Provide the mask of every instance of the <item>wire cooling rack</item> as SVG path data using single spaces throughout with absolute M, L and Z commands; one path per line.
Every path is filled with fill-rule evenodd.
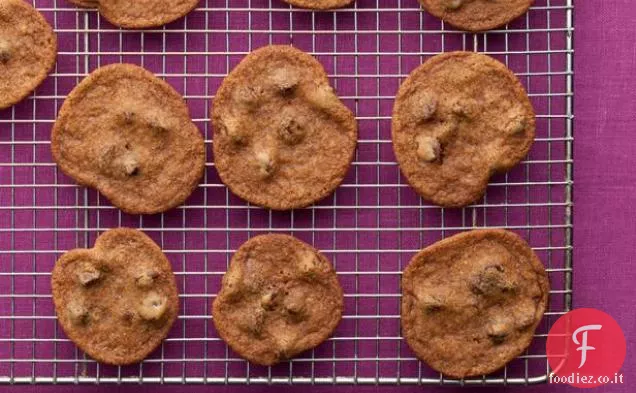
M 318 13 L 292 8 L 277 0 L 205 0 L 188 17 L 163 28 L 125 32 L 105 22 L 94 10 L 79 10 L 63 0 L 34 0 L 34 4 L 46 17 L 58 33 L 59 53 L 56 69 L 35 94 L 13 108 L 0 112 L 0 383 L 243 383 L 525 384 L 545 381 L 549 370 L 545 354 L 547 327 L 571 307 L 572 239 L 573 0 L 537 0 L 528 14 L 503 29 L 481 34 L 460 33 L 420 10 L 417 0 L 358 0 L 354 8 Z M 210 102 L 222 80 L 247 52 L 268 43 L 291 44 L 315 55 L 325 67 L 341 98 L 357 114 L 360 130 L 358 151 L 347 179 L 334 195 L 310 208 L 283 213 L 252 207 L 230 194 L 221 183 L 209 158 L 204 181 L 185 205 L 162 215 L 144 217 L 124 215 L 95 191 L 79 187 L 57 170 L 50 155 L 49 137 L 52 124 L 66 95 L 85 75 L 100 65 L 125 61 L 141 65 L 165 79 L 184 96 L 211 152 Z M 461 381 L 449 380 L 418 362 L 401 337 L 399 315 L 401 272 L 416 250 L 460 231 L 483 227 L 506 227 L 524 236 L 546 264 L 552 285 L 550 307 L 529 350 L 495 375 Z M 507 174 L 494 177 L 483 200 L 465 209 L 442 209 L 422 202 L 401 177 L 390 144 L 390 117 L 395 92 L 407 74 L 433 54 L 459 49 L 485 52 L 508 64 L 526 86 L 537 113 L 537 139 L 527 159 Z M 160 244 L 174 266 L 180 292 L 181 313 L 165 343 L 142 364 L 122 368 L 99 365 L 77 350 L 57 325 L 51 298 L 50 273 L 57 258 L 68 249 L 91 246 L 99 233 L 116 226 L 139 227 Z M 226 348 L 214 328 L 209 311 L 232 253 L 249 237 L 266 232 L 288 232 L 318 247 L 333 261 L 345 292 L 345 316 L 332 339 L 289 362 L 270 368 L 251 365 Z

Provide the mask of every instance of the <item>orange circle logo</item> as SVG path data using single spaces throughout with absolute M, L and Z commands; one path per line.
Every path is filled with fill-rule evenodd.
M 623 364 L 626 353 L 626 341 L 622 330 L 616 321 L 609 315 L 599 310 L 588 308 L 584 308 L 571 311 L 559 318 L 550 330 L 547 338 L 546 353 L 552 372 L 549 377 L 549 382 L 568 384 L 575 387 L 589 388 L 607 384 L 618 384 L 623 383 L 622 376 L 619 372 Z

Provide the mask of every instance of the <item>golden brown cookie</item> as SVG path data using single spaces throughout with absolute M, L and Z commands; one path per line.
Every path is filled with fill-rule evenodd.
M 307 206 L 331 194 L 343 180 L 353 158 L 357 141 L 357 125 L 354 115 L 343 105 L 329 85 L 327 75 L 318 61 L 301 51 L 288 46 L 267 46 L 252 52 L 227 76 L 218 91 L 213 103 L 214 147 L 214 161 L 220 177 L 233 193 L 254 204 L 278 210 L 285 210 Z
M 489 374 L 503 367 L 527 348 L 547 306 L 549 291 L 549 281 L 541 261 L 524 240 L 514 233 L 502 230 L 476 230 L 456 235 L 436 243 L 420 251 L 410 262 L 402 276 L 402 310 L 401 319 L 403 334 L 409 346 L 417 357 L 434 369 L 448 376 L 459 378 Z
M 402 173 L 413 188 L 424 198 L 438 205 L 448 207 L 461 207 L 477 201 L 485 192 L 490 177 L 493 173 L 507 171 L 521 161 L 527 154 L 534 140 L 535 130 L 535 114 L 531 103 L 522 85 L 511 71 L 503 64 L 488 56 L 470 52 L 452 52 L 435 56 L 413 71 L 400 87 L 393 110 L 392 132 L 393 148 Z
M 97 0 L 68 0 L 69 2 L 74 4 L 80 7 L 87 8 L 98 8 L 99 6 L 99 1 Z
M 535 0 L 419 0 L 424 8 L 431 14 L 460 29 L 475 32 L 488 30 L 503 26 L 513 20 L 526 13 Z
M 26 97 L 38 86 L 42 83 L 54 66 L 57 54 L 57 40 L 53 29 L 39 12 L 23 0 L 0 0 L 0 109 L 8 108 Z
M 295 6 L 308 9 L 323 10 L 341 8 L 353 3 L 354 0 L 282 0 L 287 3 Z
M 167 335 L 178 314 L 178 295 L 174 276 L 169 262 L 158 246 L 147 236 L 139 230 L 120 228 L 107 231 L 98 237 L 93 249 L 78 249 L 67 252 L 57 262 L 52 273 L 52 293 L 58 320 L 67 336 L 82 350 L 99 362 L 115 365 L 125 365 L 139 362 L 148 356 L 162 341 Z
M 196 187 L 203 174 L 205 165 L 205 150 L 204 141 L 196 126 L 191 121 L 188 109 L 181 96 L 169 85 L 141 67 L 125 64 L 117 64 L 99 68 L 83 80 L 69 95 L 63 105 L 53 129 L 51 146 L 53 157 L 62 171 L 81 184 L 97 189 L 116 206 L 129 214 L 152 214 L 166 211 L 183 203 Z
M 141 28 L 158 27 L 176 20 L 183 17 L 194 9 L 200 0 L 138 0 L 134 1 L 118 0 L 68 0 L 72 3 L 81 7 L 90 8 L 97 8 L 100 14 L 111 23 L 117 26 L 125 28 Z
M 212 311 L 214 323 L 221 337 L 235 352 L 252 362 L 261 365 L 272 365 L 295 356 L 306 350 L 316 347 L 330 336 L 340 321 L 343 310 L 343 293 L 334 270 L 327 258 L 309 245 L 289 235 L 270 234 L 255 237 L 243 244 L 233 257 L 227 272 L 223 278 L 221 290 L 214 302 Z

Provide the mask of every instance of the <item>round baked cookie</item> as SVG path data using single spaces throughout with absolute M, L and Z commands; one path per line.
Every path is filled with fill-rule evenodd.
M 167 335 L 178 314 L 178 293 L 170 263 L 161 250 L 148 236 L 138 230 L 121 228 L 110 230 L 98 237 L 93 249 L 78 249 L 67 252 L 56 262 L 51 278 L 53 299 L 58 320 L 67 336 L 82 350 L 99 362 L 114 365 L 125 365 L 139 362 L 148 356 L 162 341 Z
M 129 214 L 152 214 L 166 211 L 183 203 L 196 187 L 203 174 L 205 166 L 205 149 L 203 137 L 191 120 L 187 107 L 182 97 L 169 85 L 141 67 L 125 64 L 116 64 L 99 68 L 83 80 L 69 95 L 63 105 L 53 129 L 51 145 L 53 157 L 61 170 L 81 184 L 97 189 L 116 206 Z
M 341 8 L 353 3 L 354 0 L 282 0 L 287 3 L 295 6 L 308 9 L 323 10 Z
M 535 130 L 535 114 L 531 103 L 522 85 L 511 71 L 503 64 L 488 56 L 470 52 L 452 52 L 435 56 L 414 70 L 401 86 L 397 94 L 393 111 L 392 132 L 393 148 L 402 173 L 411 186 L 424 198 L 438 205 L 446 207 L 461 207 L 477 201 L 485 192 L 490 177 L 493 173 L 507 171 L 521 161 L 527 154 L 534 140 Z
M 401 319 L 403 335 L 416 356 L 434 369 L 448 376 L 459 378 L 489 374 L 501 368 L 518 356 L 530 345 L 534 333 L 547 307 L 549 291 L 549 281 L 541 261 L 524 240 L 514 233 L 503 230 L 475 230 L 456 235 L 436 243 L 422 250 L 413 257 L 403 274 Z
M 125 28 L 145 28 L 161 26 L 181 18 L 193 10 L 198 4 L 200 0 L 138 0 L 133 2 L 125 0 L 68 0 L 72 3 L 81 7 L 90 8 L 97 8 L 100 14 L 111 23 L 117 26 Z
M 431 14 L 460 29 L 475 32 L 493 29 L 500 27 L 525 14 L 534 2 L 534 0 L 419 0 L 424 8 Z
M 327 258 L 311 246 L 291 236 L 275 234 L 256 236 L 244 243 L 233 257 L 227 272 L 223 278 L 222 287 L 213 304 L 212 314 L 214 323 L 221 338 L 239 355 L 256 364 L 268 366 L 293 357 L 320 344 L 330 336 L 340 321 L 343 310 L 343 293 L 334 270 Z
M 318 61 L 301 51 L 288 46 L 267 46 L 252 52 L 225 78 L 214 99 L 212 120 L 214 127 L 214 161 L 220 177 L 233 193 L 254 204 L 277 210 L 286 210 L 308 206 L 332 193 L 343 180 L 353 158 L 357 141 L 357 124 L 354 116 L 340 101 L 330 86 L 326 73 Z
M 39 12 L 24 0 L 0 0 L 0 109 L 8 108 L 26 97 L 38 86 L 42 83 L 54 66 L 57 54 L 57 40 L 53 29 Z

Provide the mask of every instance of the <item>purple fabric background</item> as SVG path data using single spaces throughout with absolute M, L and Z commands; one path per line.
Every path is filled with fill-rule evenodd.
M 633 25 L 636 13 L 630 0 L 599 1 L 581 0 L 576 2 L 575 67 L 575 181 L 574 246 L 575 252 L 574 307 L 598 307 L 613 316 L 623 328 L 628 344 L 627 358 L 623 369 L 626 385 L 607 385 L 596 391 L 629 392 L 636 377 L 633 359 L 635 326 L 633 312 L 635 304 L 633 284 L 635 276 L 631 263 L 636 236 L 634 193 L 636 189 L 636 174 L 633 169 L 636 164 L 636 147 L 631 134 L 636 125 L 636 100 L 632 99 L 636 83 L 636 53 L 634 47 L 636 29 Z M 365 392 L 378 390 L 389 391 L 411 390 L 434 391 L 448 391 L 456 388 L 416 387 L 325 387 L 235 387 L 123 386 L 102 386 L 91 391 L 150 392 L 186 391 L 190 392 L 209 391 L 229 391 L 236 392 L 259 391 L 328 390 Z M 36 387 L 14 388 L 23 392 L 84 391 L 86 387 Z M 565 387 L 544 385 L 520 388 L 530 392 L 575 391 Z M 511 387 L 488 390 L 503 391 L 518 389 Z

